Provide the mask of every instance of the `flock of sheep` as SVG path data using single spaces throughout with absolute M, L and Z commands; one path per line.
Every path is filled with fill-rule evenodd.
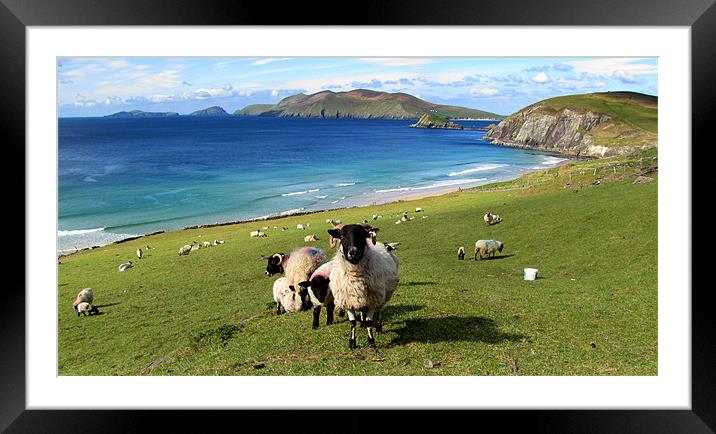
M 372 227 L 366 220 L 359 224 L 344 224 L 339 220 L 327 219 L 332 226 L 328 231 L 331 238 L 331 246 L 337 249 L 330 262 L 324 252 L 316 247 L 308 246 L 297 248 L 288 254 L 278 253 L 262 258 L 267 261 L 266 272 L 268 276 L 283 273 L 273 284 L 273 294 L 277 314 L 313 309 L 313 328 L 318 329 L 321 309 L 325 306 L 327 314 L 326 325 L 332 325 L 336 306 L 341 316 L 347 313 L 350 326 L 349 349 L 357 348 L 355 328 L 359 317 L 368 334 L 368 347 L 376 348 L 374 332 L 382 333 L 383 310 L 393 295 L 399 282 L 398 273 L 399 260 L 393 252 L 399 243 L 384 244 L 377 241 L 378 228 Z
M 474 258 L 476 261 L 479 255 L 481 261 L 485 257 L 489 258 L 494 257 L 497 252 L 501 253 L 504 247 L 504 243 L 502 241 L 494 240 L 482 240 L 482 239 L 475 242 Z M 486 225 L 491 225 L 499 223 L 502 221 L 502 216 L 488 212 L 484 215 L 483 219 Z M 464 260 L 466 252 L 464 246 L 460 246 L 458 249 L 458 260 Z

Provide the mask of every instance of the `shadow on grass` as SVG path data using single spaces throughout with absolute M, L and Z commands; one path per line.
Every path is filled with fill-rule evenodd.
M 490 258 L 486 258 L 486 257 L 482 259 L 483 261 L 492 260 L 496 260 L 509 258 L 515 256 L 515 254 L 511 254 L 507 255 L 508 254 L 504 255 L 496 256 Z M 477 260 L 478 261 L 480 261 L 479 256 Z
M 438 282 L 430 281 L 405 281 L 407 282 L 400 281 L 398 286 L 419 286 L 432 285 L 436 285 L 437 283 Z
M 97 308 L 103 308 L 111 306 L 114 306 L 122 303 L 118 302 L 114 302 L 116 303 L 109 303 L 101 305 L 96 305 Z
M 449 316 L 437 318 L 422 318 L 405 320 L 403 327 L 387 330 L 398 334 L 388 345 L 402 345 L 412 342 L 420 342 L 427 343 L 461 341 L 481 342 L 495 344 L 505 341 L 519 341 L 527 336 L 519 334 L 500 332 L 493 319 L 471 316 L 466 317 Z
M 399 305 L 401 304 L 391 305 L 390 304 L 385 307 L 383 315 L 384 318 L 391 318 L 398 317 L 404 314 L 417 311 L 423 309 L 426 305 Z

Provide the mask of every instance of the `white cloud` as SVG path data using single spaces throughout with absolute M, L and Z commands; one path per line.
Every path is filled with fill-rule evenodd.
M 159 103 L 163 102 L 172 101 L 175 99 L 174 95 L 164 94 L 152 94 L 147 97 L 147 101 L 148 100 L 155 103 Z
M 278 96 L 279 92 L 277 89 L 273 89 L 271 92 L 271 96 L 275 97 Z
M 492 88 L 471 88 L 470 90 L 470 94 L 473 95 L 488 95 L 486 96 L 496 95 L 499 91 L 498 89 Z
M 382 66 L 403 67 L 410 66 L 417 66 L 434 63 L 434 61 L 430 59 L 422 58 L 389 58 L 361 58 L 360 60 L 367 63 L 374 64 Z
M 532 81 L 536 83 L 546 83 L 551 81 L 551 79 L 548 74 L 544 72 L 541 72 L 532 77 Z
M 564 62 L 574 67 L 575 71 L 596 75 L 610 77 L 615 75 L 619 70 L 621 74 L 631 74 L 631 76 L 650 74 L 656 74 L 658 70 L 657 66 L 639 63 L 634 63 L 639 61 L 648 60 L 645 58 L 602 58 L 595 59 Z
M 112 68 L 126 68 L 131 66 L 132 64 L 129 62 L 121 60 L 116 60 L 114 61 L 108 61 L 107 65 Z
M 274 62 L 285 61 L 290 60 L 290 58 L 263 58 L 258 60 L 250 64 L 253 66 L 258 66 L 263 65 Z

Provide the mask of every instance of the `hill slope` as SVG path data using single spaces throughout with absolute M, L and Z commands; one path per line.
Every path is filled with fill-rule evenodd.
M 630 92 L 605 92 L 552 98 L 535 103 L 510 116 L 488 132 L 486 138 L 496 144 L 560 152 L 569 155 L 600 157 L 631 152 L 637 148 L 645 148 L 657 146 L 658 97 Z
M 207 117 L 212 116 L 210 117 L 225 116 L 231 116 L 221 107 L 217 106 L 213 106 L 208 108 L 192 112 L 189 116 L 202 116 Z
M 446 118 L 503 119 L 503 116 L 488 112 L 464 107 L 434 104 L 404 93 L 390 93 L 361 89 L 345 92 L 322 91 L 311 95 L 306 95 L 302 93 L 285 98 L 275 105 L 269 106 L 258 104 L 248 106 L 234 113 L 238 115 L 251 115 L 293 117 L 353 118 L 417 119 L 425 113 L 432 112 Z
M 108 115 L 103 117 L 110 118 L 123 118 L 146 117 L 169 117 L 178 116 L 179 114 L 175 112 L 147 112 L 139 110 L 133 110 L 129 111 L 122 111 Z

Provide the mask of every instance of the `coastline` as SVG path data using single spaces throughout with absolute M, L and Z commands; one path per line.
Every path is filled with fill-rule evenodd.
M 82 251 L 91 250 L 114 244 L 118 244 L 154 235 L 171 232 L 177 232 L 194 229 L 228 226 L 253 222 L 269 221 L 298 216 L 315 214 L 323 212 L 366 207 L 389 204 L 406 201 L 413 201 L 431 197 L 441 196 L 460 191 L 469 191 L 477 187 L 484 187 L 493 184 L 518 179 L 524 175 L 563 166 L 582 159 L 572 155 L 558 155 L 564 159 L 544 168 L 537 168 L 521 173 L 517 176 L 494 180 L 488 183 L 482 184 L 476 181 L 467 185 L 463 184 L 439 186 L 426 191 L 421 191 L 427 189 L 408 189 L 404 190 L 398 189 L 390 194 L 375 196 L 375 193 L 364 193 L 364 195 L 374 196 L 377 200 L 369 201 L 360 201 L 333 208 L 326 208 L 293 212 L 289 214 L 278 213 L 254 218 L 185 226 L 179 229 L 154 231 L 146 234 L 133 235 L 109 243 L 76 249 L 69 251 L 56 251 L 57 258 L 60 259 Z

